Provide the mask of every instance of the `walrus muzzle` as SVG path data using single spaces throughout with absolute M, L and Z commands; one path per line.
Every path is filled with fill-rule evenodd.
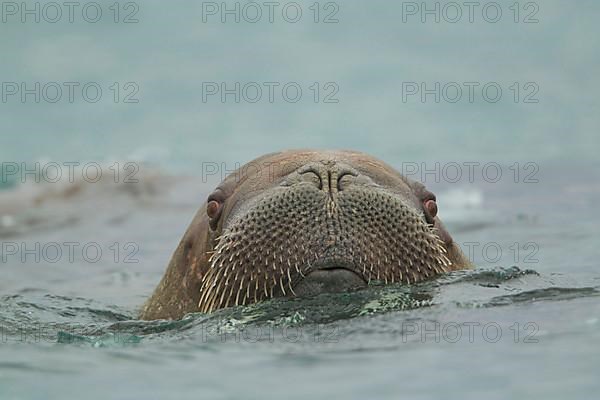
M 176 251 L 162 280 L 152 297 L 146 304 L 141 317 L 145 319 L 166 318 L 180 318 L 187 312 L 199 311 L 208 312 L 225 307 L 248 304 L 275 297 L 304 296 L 362 288 L 373 282 L 410 284 L 457 269 L 468 267 L 469 263 L 437 217 L 436 197 L 421 184 L 409 180 L 384 163 L 362 153 L 345 151 L 289 151 L 266 155 L 252 162 L 257 171 L 264 171 L 267 165 L 281 165 L 267 174 L 243 174 L 245 166 L 227 177 L 211 194 L 192 222 Z
M 369 177 L 342 163 L 326 166 L 320 163 L 310 164 L 291 174 L 278 185 L 260 194 L 229 218 L 212 256 L 208 273 L 204 276 L 199 305 L 202 312 L 238 304 L 245 304 L 279 296 L 314 294 L 363 287 L 371 281 L 412 283 L 448 271 L 452 265 L 442 241 L 410 199 L 381 187 Z

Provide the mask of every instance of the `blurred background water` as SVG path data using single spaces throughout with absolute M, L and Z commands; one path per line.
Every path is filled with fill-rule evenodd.
M 339 23 L 314 23 L 310 2 L 300 2 L 304 17 L 297 23 L 288 23 L 282 18 L 283 2 L 270 24 L 266 14 L 258 23 L 220 21 L 220 15 L 203 15 L 203 2 L 143 2 L 133 16 L 139 23 L 115 23 L 109 2 L 101 3 L 104 15 L 97 23 L 87 23 L 77 11 L 71 24 L 65 14 L 59 23 L 23 23 L 10 14 L 2 25 L 2 60 L 0 71 L 3 82 L 59 82 L 99 83 L 104 93 L 97 103 L 84 102 L 79 89 L 72 104 L 64 99 L 54 104 L 33 102 L 30 95 L 24 105 L 15 94 L 1 107 L 3 139 L 0 156 L 2 160 L 141 158 L 158 159 L 167 165 L 192 170 L 201 161 L 245 161 L 266 152 L 292 147 L 357 148 L 387 160 L 491 159 L 512 161 L 516 158 L 540 160 L 595 159 L 598 146 L 598 49 L 600 42 L 596 20 L 597 3 L 590 0 L 568 5 L 558 1 L 544 1 L 534 15 L 538 23 L 514 23 L 513 2 L 499 2 L 504 15 L 498 23 L 488 23 L 483 17 L 483 2 L 474 12 L 473 23 L 469 23 L 466 7 L 461 21 L 449 24 L 443 17 L 452 18 L 449 8 L 437 24 L 432 15 L 422 24 L 420 15 L 403 15 L 403 2 L 345 1 L 334 15 Z M 202 82 L 241 82 L 298 82 L 304 90 L 299 103 L 287 103 L 279 94 L 273 104 L 264 99 L 256 103 L 227 101 L 221 104 L 218 95 L 202 102 Z M 496 82 L 504 89 L 502 99 L 496 103 L 485 102 L 479 89 L 473 104 L 466 100 L 435 103 L 432 95 L 424 105 L 418 95 L 403 103 L 402 82 L 426 82 L 430 89 L 435 83 Z M 339 86 L 338 103 L 315 103 L 309 85 L 334 81 Z M 133 81 L 139 88 L 138 103 L 123 103 L 126 90 L 122 89 L 116 104 L 109 86 Z M 522 103 L 527 92 L 522 86 L 529 81 L 538 84 L 537 103 Z M 520 101 L 515 104 L 510 86 L 517 81 L 521 86 Z M 534 10 L 520 3 L 520 21 Z M 134 11 L 120 2 L 121 20 Z M 320 4 L 322 19 L 333 11 Z M 435 1 L 424 6 L 433 10 Z
M 367 1 L 278 3 L 270 23 L 267 5 L 257 2 L 264 15 L 257 23 L 248 22 L 256 10 L 239 1 L 240 23 L 230 14 L 222 16 L 223 2 L 120 2 L 76 3 L 72 24 L 65 5 L 59 22 L 50 23 L 56 14 L 48 2 L 1 2 L 0 39 L 2 96 L 0 104 L 0 240 L 3 244 L 0 283 L 0 399 L 61 398 L 303 398 L 311 394 L 341 398 L 503 398 L 516 396 L 589 399 L 600 389 L 597 382 L 600 316 L 596 200 L 600 193 L 597 151 L 600 146 L 600 29 L 597 23 L 599 2 L 479 2 L 469 23 L 469 8 L 458 1 L 463 16 L 456 22 L 451 2 L 395 2 Z M 268 304 L 241 316 L 235 309 L 210 318 L 199 314 L 180 324 L 135 322 L 136 310 L 154 288 L 191 217 L 223 173 L 262 154 L 287 148 L 351 148 L 375 155 L 402 171 L 418 166 L 413 179 L 422 180 L 439 195 L 440 215 L 463 248 L 479 243 L 472 257 L 479 268 L 437 287 L 423 289 L 431 303 L 414 303 L 415 295 L 403 289 L 328 299 L 324 310 L 313 303 Z M 7 172 L 11 165 L 96 161 L 106 169 L 99 184 L 39 184 Z M 240 341 L 200 340 L 206 328 L 283 327 L 291 324 L 313 338 L 319 329 L 336 333 L 334 343 L 311 340 Z M 407 333 L 405 323 L 497 323 L 505 334 L 497 344 L 486 340 L 436 341 Z M 50 263 L 8 254 L 6 245 L 65 242 L 98 243 L 106 255 L 92 264 L 78 253 L 73 260 Z M 421 176 L 437 162 L 443 165 L 479 162 L 473 183 L 464 176 L 455 183 L 437 173 Z M 234 96 L 206 92 L 224 82 L 230 90 L 238 81 L 241 87 L 253 82 L 264 89 L 260 100 L 252 104 L 252 86 L 237 103 Z M 114 163 L 136 162 L 138 183 L 111 183 L 109 168 Z M 481 165 L 497 162 L 503 174 L 497 183 L 483 179 Z M 527 322 L 535 325 L 537 343 L 512 340 L 514 329 L 524 335 Z M 287 84 L 303 89 L 297 103 L 285 98 L 280 89 Z M 480 251 L 486 243 L 498 244 L 504 253 L 498 260 Z M 408 92 L 424 83 L 429 90 L 447 85 L 448 90 L 437 95 Z M 485 84 L 503 91 L 495 103 L 481 92 Z M 125 245 L 133 243 L 135 263 L 124 263 Z M 265 82 L 275 82 L 274 102 L 269 101 Z M 463 89 L 462 99 L 451 103 L 456 85 Z M 21 89 L 35 89 L 38 82 L 40 101 Z M 476 85 L 473 102 L 468 99 L 468 83 Z M 121 251 L 116 262 L 110 247 L 116 242 Z M 39 23 L 24 11 L 39 9 Z M 103 91 L 97 102 L 90 101 L 97 86 Z M 67 82 L 73 82 L 73 102 L 68 99 Z M 86 99 L 81 90 L 86 83 L 93 88 Z M 437 7 L 441 18 L 422 12 Z M 56 84 L 62 88 L 62 98 L 54 100 Z M 303 10 L 299 21 L 291 23 L 297 9 Z M 44 326 L 43 339 L 33 334 Z M 236 2 L 223 3 L 232 10 Z

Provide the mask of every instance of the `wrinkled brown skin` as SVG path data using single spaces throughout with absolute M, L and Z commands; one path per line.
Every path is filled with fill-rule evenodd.
M 205 201 L 196 214 L 173 255 L 165 274 L 151 297 L 144 306 L 140 316 L 143 320 L 166 319 L 180 319 L 187 313 L 198 311 L 198 304 L 201 293 L 201 281 L 208 268 L 210 255 L 222 230 L 223 224 L 232 210 L 242 208 L 245 201 L 265 189 L 279 183 L 282 178 L 306 163 L 325 160 L 345 162 L 374 179 L 380 185 L 394 189 L 408 196 L 413 196 L 416 203 L 422 203 L 426 197 L 433 195 L 421 184 L 408 179 L 386 164 L 366 154 L 352 151 L 332 151 L 290 150 L 265 155 L 247 164 L 224 179 L 215 191 L 225 202 L 218 221 L 213 221 L 212 229 L 206 212 L 207 202 Z M 437 217 L 430 219 L 437 230 L 438 235 L 443 241 L 448 252 L 448 257 L 452 262 L 452 270 L 469 268 L 471 264 Z M 408 187 L 413 193 L 405 193 Z M 427 218 L 427 211 L 422 210 Z

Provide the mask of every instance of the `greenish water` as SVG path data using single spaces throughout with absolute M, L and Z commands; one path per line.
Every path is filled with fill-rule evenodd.
M 460 391 L 467 399 L 482 395 L 500 399 L 506 392 L 505 385 L 510 382 L 512 392 L 559 399 L 567 391 L 583 394 L 596 388 L 593 377 L 596 358 L 586 356 L 587 351 L 571 342 L 583 338 L 598 341 L 598 319 L 588 313 L 598 308 L 599 289 L 554 287 L 545 289 L 526 290 L 544 280 L 538 274 L 513 268 L 455 274 L 435 284 L 419 285 L 410 289 L 398 288 L 375 289 L 352 294 L 326 295 L 311 300 L 273 301 L 249 307 L 224 310 L 210 315 L 192 314 L 180 321 L 129 321 L 132 315 L 84 299 L 50 296 L 9 296 L 2 298 L 12 315 L 2 315 L 6 325 L 2 349 L 10 358 L 0 363 L 7 385 L 3 386 L 5 398 L 61 396 L 67 387 L 72 397 L 101 398 L 107 394 L 90 392 L 90 385 L 110 383 L 113 398 L 172 397 L 260 398 L 283 395 L 301 399 L 309 388 L 314 394 L 360 398 L 358 394 L 394 398 L 400 394 L 412 397 L 434 397 L 447 390 Z M 555 364 L 560 360 L 568 363 L 579 374 L 574 381 L 558 375 L 561 384 L 535 385 L 536 380 L 567 372 Z M 432 301 L 453 292 L 462 291 L 462 301 Z M 309 381 L 304 388 L 289 385 L 299 378 Z M 63 318 L 64 322 L 48 323 L 43 315 Z M 555 314 L 567 315 L 557 322 Z M 432 378 L 436 379 L 435 388 L 429 386 Z M 518 293 L 506 295 L 507 290 Z
M 403 1 L 340 1 L 335 24 L 313 23 L 313 2 L 298 2 L 304 13 L 300 22 L 221 23 L 218 14 L 203 21 L 203 4 L 139 2 L 134 24 L 113 23 L 112 2 L 100 2 L 104 15 L 96 24 L 84 20 L 31 23 L 10 15 L 0 25 L 1 74 L 4 95 L 12 83 L 98 83 L 104 94 L 95 104 L 81 98 L 53 103 L 10 94 L 0 105 L 0 399 L 307 398 L 503 399 L 508 398 L 591 399 L 600 391 L 597 375 L 600 365 L 600 283 L 597 200 L 600 194 L 597 150 L 600 146 L 598 2 L 587 0 L 568 5 L 558 1 L 537 2 L 536 23 L 522 23 L 534 8 L 522 1 L 518 23 L 513 22 L 513 1 L 500 1 L 504 17 L 497 23 L 486 22 L 478 11 L 474 22 L 420 22 L 420 15 L 403 17 Z M 137 312 L 156 285 L 190 220 L 220 177 L 238 165 L 272 150 L 303 148 L 351 148 L 372 154 L 427 185 L 437 196 L 441 218 L 477 268 L 411 287 L 375 287 L 359 292 L 261 304 L 188 316 L 181 321 L 137 321 Z M 304 90 L 301 101 L 220 102 L 218 95 L 203 102 L 203 82 L 260 82 L 297 83 Z M 495 83 L 503 89 L 503 98 L 494 104 L 476 96 L 475 101 L 421 101 L 419 95 L 404 99 L 402 87 L 408 83 Z M 34 168 L 37 161 L 42 168 L 50 163 L 95 163 L 103 166 L 104 178 L 95 184 L 82 182 L 80 168 L 76 168 L 76 184 L 48 183 L 52 171 L 43 170 L 40 184 L 21 167 Z M 503 174 L 497 181 L 481 171 L 490 162 Z M 137 104 L 123 101 L 132 89 L 125 84 L 135 83 Z M 463 166 L 461 179 L 451 180 L 453 162 Z M 338 102 L 323 102 L 334 83 Z M 135 182 L 127 182 L 128 161 L 133 161 Z M 524 102 L 530 91 L 533 82 L 538 102 Z M 133 10 L 120 2 L 120 21 Z M 319 2 L 321 20 L 333 9 Z M 478 163 L 472 181 L 465 163 Z M 315 81 L 320 89 L 318 103 L 313 99 Z M 71 258 L 66 243 L 78 244 Z M 515 103 L 514 82 L 521 91 Z

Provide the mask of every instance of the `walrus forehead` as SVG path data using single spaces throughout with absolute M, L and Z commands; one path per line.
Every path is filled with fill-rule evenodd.
M 333 165 L 342 163 L 349 165 L 376 180 L 380 180 L 384 182 L 399 182 L 410 183 L 411 181 L 404 177 L 393 168 L 382 161 L 367 154 L 353 151 L 323 151 L 301 150 L 289 150 L 260 157 L 245 164 L 231 173 L 222 184 L 235 183 L 239 187 L 248 186 L 257 188 L 264 187 L 274 184 L 279 180 L 309 164 Z

